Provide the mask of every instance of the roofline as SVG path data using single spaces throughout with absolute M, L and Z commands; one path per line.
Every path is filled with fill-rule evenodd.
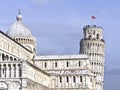
M 27 61 L 22 61 L 25 62 L 32 67 L 41 72 L 48 76 L 52 76 L 50 74 L 39 68 L 33 64 L 31 64 L 31 63 Z
M 65 59 L 63 60 L 68 59 L 75 59 L 84 58 L 82 59 L 90 58 L 86 55 L 85 55 L 79 54 L 81 55 L 49 55 L 41 56 L 37 56 L 33 59 L 37 61 L 38 60 L 56 60 L 61 59 L 59 60 Z

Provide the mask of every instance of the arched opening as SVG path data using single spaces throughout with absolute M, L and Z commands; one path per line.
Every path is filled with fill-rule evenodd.
M 13 61 L 13 59 L 14 58 L 10 57 L 10 61 Z
M 69 62 L 66 62 L 66 66 L 68 67 L 69 66 Z
M 88 38 L 91 39 L 91 35 L 90 34 Z
M 99 34 L 98 33 L 96 37 L 97 37 L 98 40 L 99 38 Z
M 23 39 L 21 37 L 21 43 L 23 43 Z
M 6 83 L 2 81 L 0 83 L 0 90 L 8 90 L 8 86 L 7 83 Z
M 22 73 L 21 69 L 21 65 L 19 63 L 18 66 L 19 70 L 18 68 L 19 72 L 19 76 L 20 78 Z
M 9 56 L 7 54 L 6 56 L 6 60 L 8 61 L 9 60 Z
M 45 69 L 47 67 L 47 63 L 45 61 L 44 65 Z
M 15 61 L 18 59 L 14 58 L 14 62 Z
M 21 86 L 19 82 L 12 82 L 11 86 L 11 90 L 21 90 Z
M 5 56 L 2 52 L 2 61 L 6 60 L 5 59 Z
M 62 77 L 60 77 L 60 84 L 62 81 Z
M 11 64 L 8 64 L 9 72 L 9 77 L 11 77 Z
M 57 62 L 55 62 L 55 67 L 57 67 Z
M 76 82 L 76 79 L 74 75 L 73 78 L 73 82 Z
M 3 74 L 5 78 L 6 76 L 6 71 L 7 67 L 6 69 L 6 64 L 3 64 Z
M 14 77 L 16 77 L 16 64 L 13 64 L 14 69 L 13 67 L 14 71 Z
M 80 82 L 82 82 L 82 76 L 80 76 Z
M 68 76 L 65 78 L 68 80 L 66 80 L 68 84 L 69 80 L 69 77 Z

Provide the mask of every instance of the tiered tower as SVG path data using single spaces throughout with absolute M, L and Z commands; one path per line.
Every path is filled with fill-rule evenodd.
M 103 28 L 95 25 L 86 25 L 83 29 L 84 38 L 80 41 L 80 54 L 87 54 L 90 58 L 91 69 L 94 74 L 96 77 L 96 86 L 97 90 L 103 90 L 104 73 L 104 69 L 105 53 L 105 41 L 103 39 Z

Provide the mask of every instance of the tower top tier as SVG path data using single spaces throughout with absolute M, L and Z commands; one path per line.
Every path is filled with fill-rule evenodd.
M 103 28 L 99 26 L 93 25 L 87 25 L 84 27 L 83 28 L 84 39 L 97 40 L 102 40 L 103 36 Z

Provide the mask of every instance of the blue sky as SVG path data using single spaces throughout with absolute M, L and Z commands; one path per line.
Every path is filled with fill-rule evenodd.
M 119 66 L 120 60 L 120 54 L 119 56 L 120 50 L 120 40 L 119 42 L 120 34 L 120 28 L 119 30 L 120 22 L 120 0 L 1 0 L 0 5 L 0 29 L 5 32 L 7 31 L 12 24 L 16 21 L 16 17 L 19 9 L 21 9 L 21 12 L 23 17 L 23 21 L 31 30 L 33 34 L 37 39 L 37 49 L 38 55 L 59 54 L 78 54 L 79 52 L 79 41 L 82 39 L 83 35 L 82 28 L 87 24 L 92 24 L 91 16 L 93 15 L 96 16 L 96 20 L 92 23 L 104 28 L 104 38 L 106 42 L 106 55 L 105 68 L 106 70 L 110 70 L 110 72 L 106 71 L 105 78 L 105 90 L 120 90 L 120 85 L 118 85 L 118 84 L 120 80 L 120 64 Z
M 0 3 L 0 29 L 5 32 L 6 32 L 11 25 L 16 21 L 15 19 L 19 9 L 21 9 L 21 12 L 23 16 L 23 21 L 31 30 L 33 34 L 37 39 L 37 46 L 38 50 L 37 50 L 39 55 L 54 54 L 78 54 L 79 52 L 79 42 L 81 38 L 82 40 L 82 28 L 87 24 L 92 24 L 91 16 L 93 15 L 96 16 L 96 20 L 94 22 L 95 25 L 102 26 L 104 29 L 104 38 L 106 42 L 106 69 L 111 69 L 120 68 L 119 62 L 120 54 L 119 56 L 120 50 L 119 36 L 120 30 L 119 31 L 120 18 L 119 20 L 120 14 L 120 10 L 119 12 L 120 5 L 120 1 L 118 0 L 17 0 L 19 1 L 13 0 L 2 0 Z

